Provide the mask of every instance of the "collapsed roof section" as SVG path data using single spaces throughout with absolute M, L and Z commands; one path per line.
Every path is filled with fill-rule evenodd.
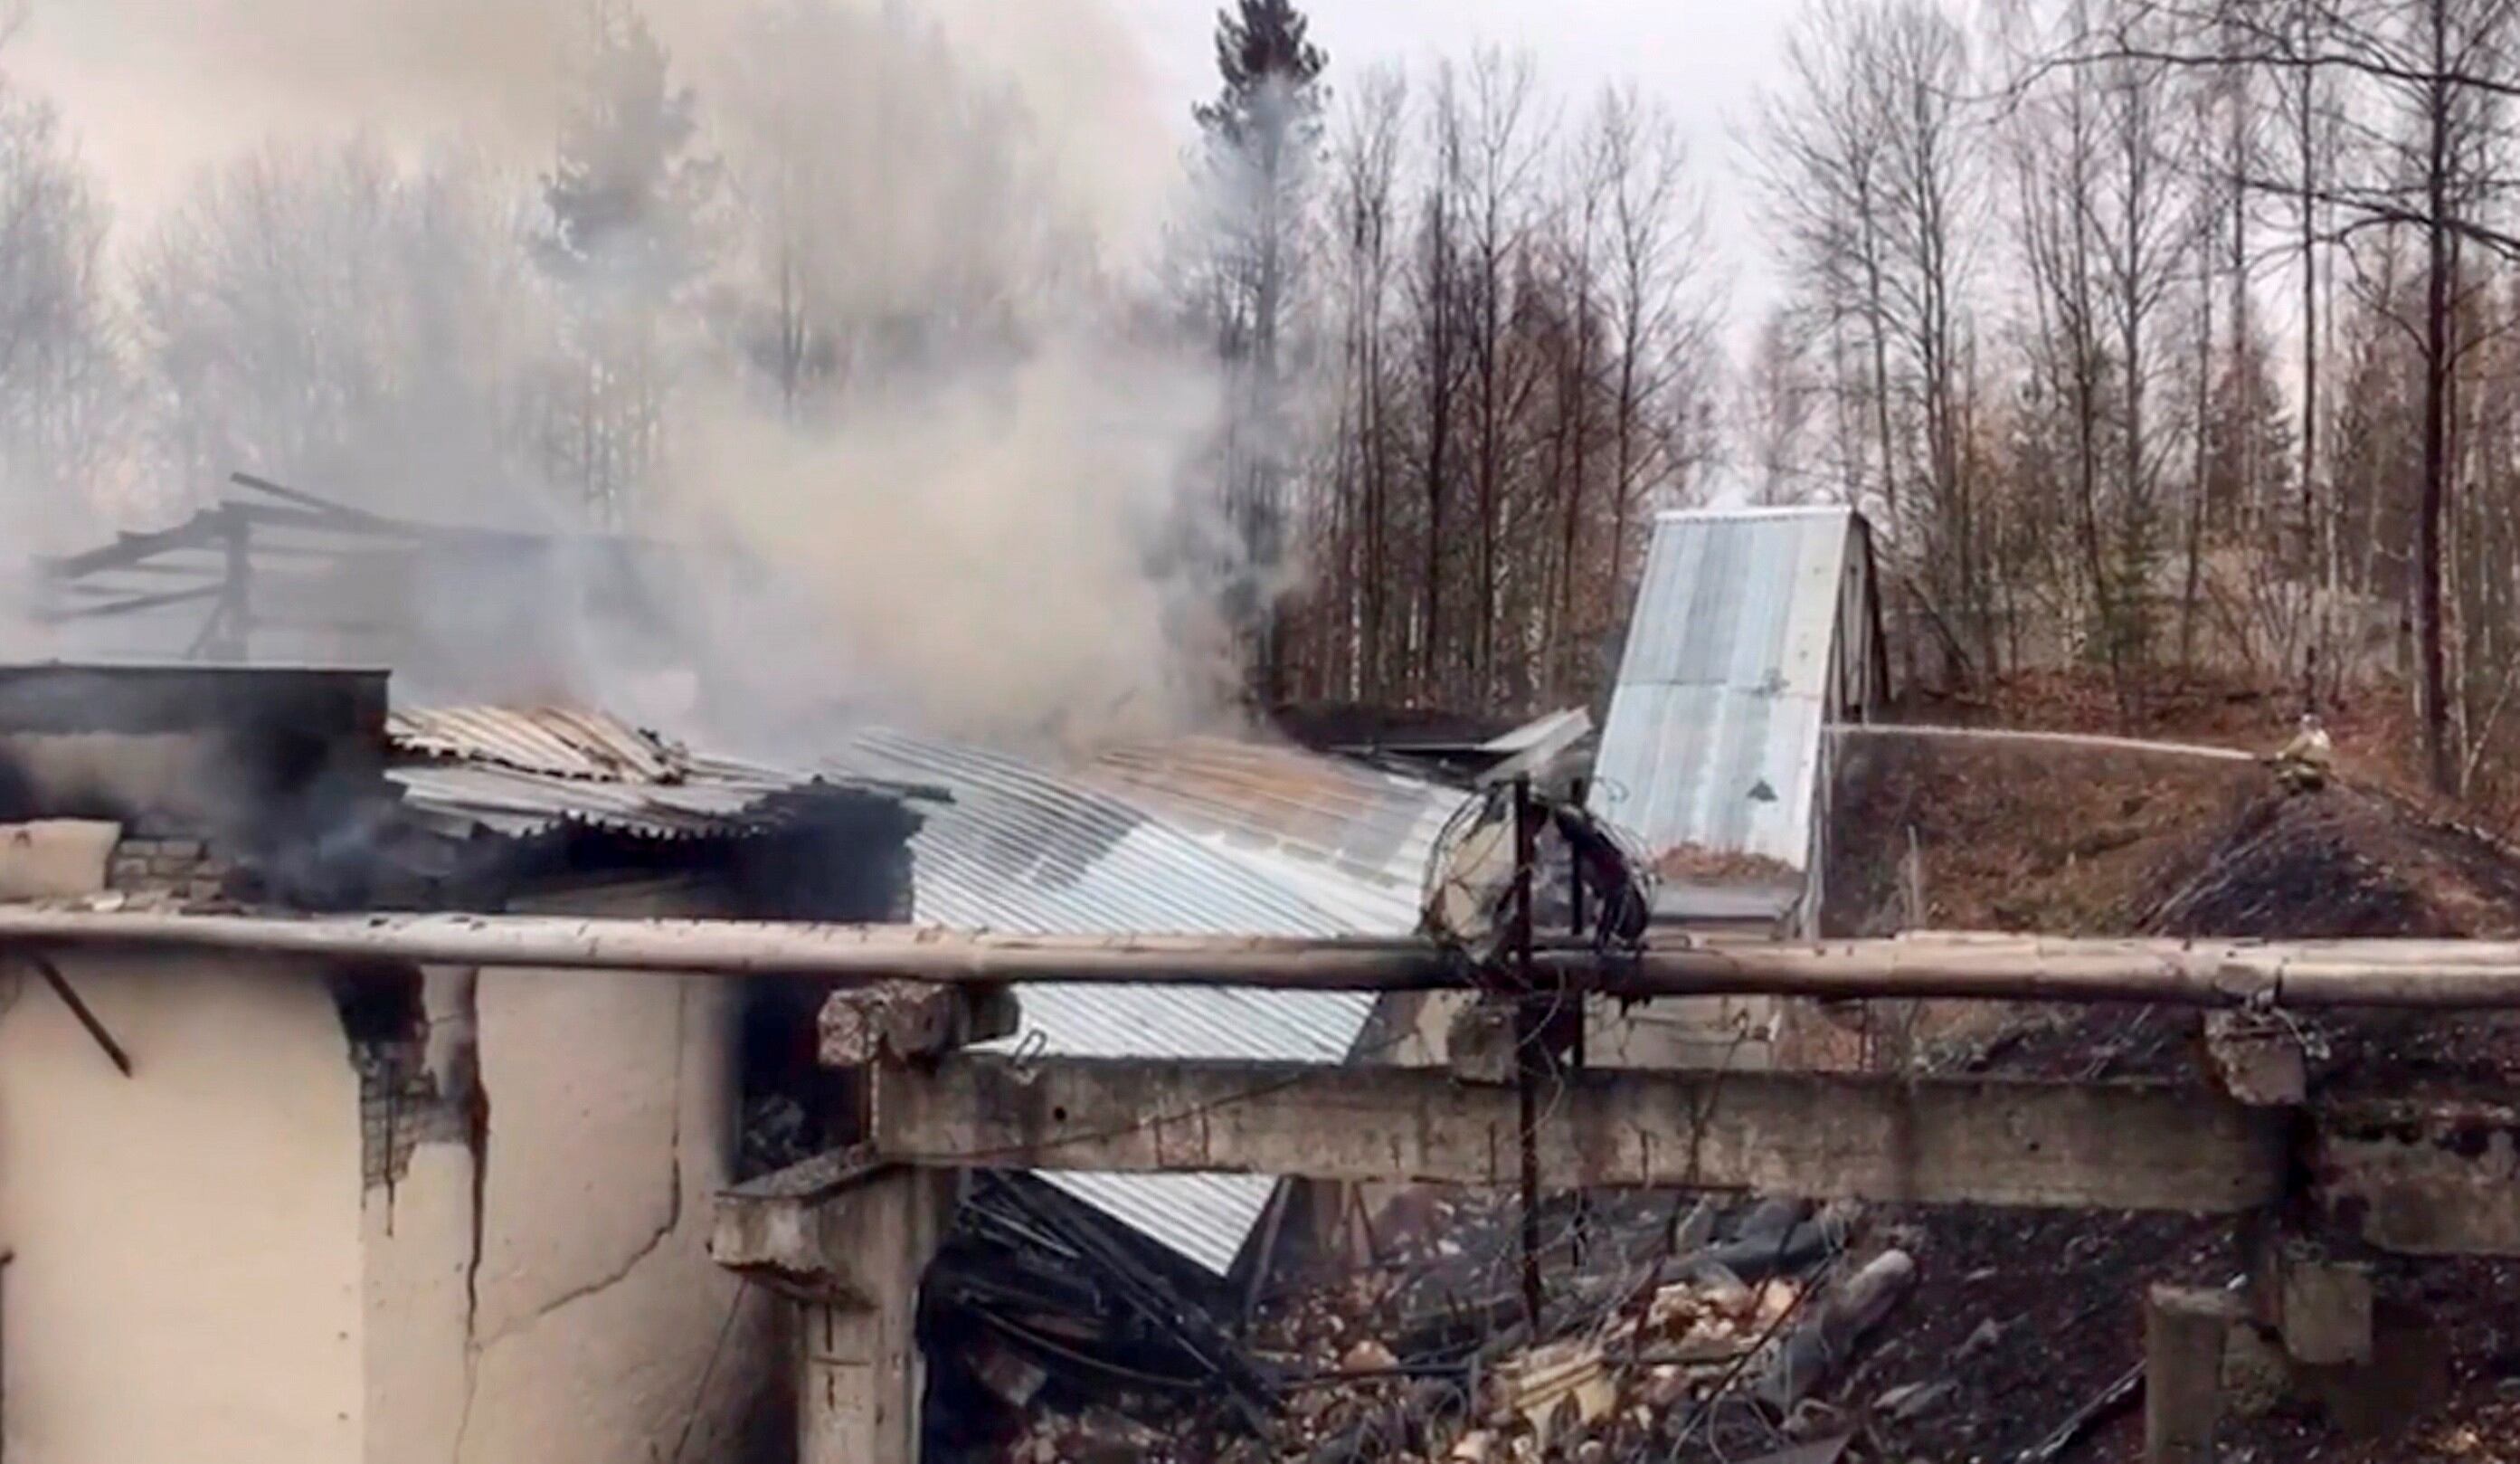
M 792 827 L 817 805 L 842 796 L 905 802 L 943 797 L 937 790 L 867 779 L 801 774 L 733 759 L 697 755 L 678 743 L 602 712 L 547 708 L 396 709 L 386 725 L 397 757 L 387 773 L 413 813 L 451 834 L 477 829 L 510 838 L 533 837 L 569 824 L 651 840 L 743 837 Z
M 1116 751 L 1070 772 L 974 749 L 892 732 L 857 736 L 827 766 L 836 774 L 942 786 L 953 801 L 929 812 L 912 841 L 917 919 L 959 929 L 1058 935 L 1407 936 L 1417 929 L 1426 869 L 1438 833 L 1469 794 L 1299 752 L 1198 739 Z M 1049 1056 L 1340 1063 L 1356 1057 L 1375 1005 L 1365 993 L 1047 985 L 1024 988 L 1021 1031 L 1008 1044 Z M 1256 1175 L 1056 1173 L 1039 1176 L 1213 1273 L 1231 1272 L 1267 1211 L 1280 1182 Z

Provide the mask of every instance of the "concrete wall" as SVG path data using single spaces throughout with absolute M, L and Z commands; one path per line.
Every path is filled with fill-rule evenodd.
M 1587 1004 L 1587 1062 L 1602 1068 L 1763 1071 L 1775 1066 L 1774 1043 L 1778 1008 L 1773 999 L 1750 997 L 1678 997 L 1640 1002 L 1624 1008 L 1617 1002 L 1597 999 Z M 1443 1066 L 1448 1060 L 1448 1029 L 1456 1014 L 1475 998 L 1465 992 L 1420 993 L 1411 1005 L 1387 1007 L 1395 1039 L 1381 1060 L 1392 1067 Z
M 16 1258 L 0 1275 L 0 1421 L 9 1464 L 330 1464 L 357 1456 L 363 1432 L 358 1093 L 329 986 L 310 970 L 162 958 L 64 960 L 65 976 L 135 1059 L 136 1076 L 121 1077 L 49 988 L 15 965 L 0 968 L 0 1246 Z
M 734 1054 L 742 984 L 725 978 L 534 971 L 428 972 L 428 1064 L 442 1092 L 459 1086 L 469 1033 L 477 1033 L 478 1085 L 486 1101 L 486 1165 L 478 1165 L 459 1126 L 428 1120 L 405 1168 L 366 1195 L 369 1464 L 647 1464 L 651 1460 L 728 1458 L 778 1377 L 772 1297 L 741 1288 L 706 1256 L 711 1198 L 732 1176 L 741 1091 Z M 552 902 L 584 913 L 679 914 L 672 892 L 650 888 Z

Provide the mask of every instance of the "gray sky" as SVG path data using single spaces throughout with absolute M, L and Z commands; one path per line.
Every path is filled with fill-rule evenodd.
M 464 127 L 541 141 L 551 119 L 525 101 L 551 95 L 547 77 L 570 0 L 38 0 L 34 23 L 7 55 L 13 73 L 59 99 L 89 156 L 112 178 L 126 223 L 145 224 L 206 163 L 261 137 L 346 115 L 385 137 L 424 136 L 457 118 Z M 1770 74 L 1798 0 L 1306 0 L 1317 37 L 1332 55 L 1333 81 L 1380 62 L 1425 63 L 1487 42 L 1530 50 L 1554 100 L 1576 106 L 1606 82 L 1632 79 L 1680 117 L 1691 141 L 1723 269 L 1735 285 L 1730 326 L 1739 341 L 1768 293 L 1743 218 L 1735 138 L 1761 78 Z M 1188 140 L 1190 105 L 1213 91 L 1214 0 L 913 0 L 914 5 L 958 23 L 967 39 L 1034 55 L 1056 38 L 1029 35 L 1031 21 L 1059 27 L 1068 43 L 1094 45 L 1096 65 L 1059 67 L 1089 88 L 1141 73 L 1153 96 L 1131 100 L 1131 113 L 1168 118 Z M 718 0 L 646 0 L 671 39 L 693 55 L 728 8 Z M 1132 35 L 1143 58 L 1106 57 Z

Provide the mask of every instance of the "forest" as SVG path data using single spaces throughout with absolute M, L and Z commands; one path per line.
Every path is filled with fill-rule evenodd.
M 278 139 L 202 171 L 170 206 L 134 214 L 80 151 L 75 120 L 0 66 L 0 532 L 52 545 L 196 502 L 238 469 L 428 516 L 660 533 L 752 478 L 882 477 L 879 493 L 933 503 L 960 554 L 921 572 L 990 578 L 994 551 L 955 526 L 1006 517 L 1028 551 L 1137 578 L 1168 642 L 1212 640 L 1239 697 L 1514 711 L 1598 699 L 1611 677 L 1653 514 L 1692 504 L 1852 504 L 1871 523 L 1900 677 L 1947 693 L 2056 667 L 2101 680 L 2130 726 L 2165 691 L 2207 678 L 2313 708 L 2380 686 L 2406 698 L 2434 788 L 2483 797 L 2520 770 L 2520 196 L 2514 195 L 2520 0 L 1808 0 L 1751 113 L 1709 139 L 1633 83 L 1577 92 L 1517 52 L 1468 42 L 1407 67 L 1341 65 L 1328 4 L 1234 0 L 1216 17 L 1213 90 L 1187 108 L 1162 220 L 1144 247 L 1114 239 L 1021 90 L 981 73 L 914 6 L 775 0 L 726 7 L 706 57 L 674 52 L 633 0 L 585 0 L 549 136 L 527 152 L 365 129 Z M 1116 395 L 1161 418 L 1148 452 L 1083 451 Z M 854 479 L 821 540 L 870 540 L 903 522 Z M 1020 445 L 982 464 L 906 448 L 913 422 Z M 1747 292 L 1709 230 L 1718 206 L 1775 286 Z M 1205 384 L 1196 411 L 1147 389 L 1153 380 Z
M 1318 572 L 1289 654 L 1316 687 L 1510 702 L 1587 695 L 1604 674 L 1649 510 L 1701 501 L 1854 504 L 1873 526 L 1903 679 L 1947 691 L 2053 667 L 2103 678 L 2131 725 L 2152 696 L 2199 677 L 2259 688 L 2307 709 L 2378 685 L 2405 689 L 2424 778 L 2445 794 L 2498 781 L 2513 742 L 2515 291 L 2510 117 L 2520 8 L 2503 0 L 2048 0 L 1968 6 L 1926 0 L 1814 0 L 1728 159 L 1689 156 L 1647 101 L 1616 91 L 1571 121 L 1532 106 L 1527 71 L 1493 54 L 1422 78 L 1367 77 L 1328 110 L 1322 343 L 1337 401 L 1294 497 Z M 1705 200 L 1723 168 L 1782 294 L 1759 320 L 1727 320 L 1702 242 Z M 1749 344 L 1728 363 L 1726 330 Z

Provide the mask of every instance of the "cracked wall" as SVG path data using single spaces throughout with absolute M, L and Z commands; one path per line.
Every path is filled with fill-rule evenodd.
M 8 1274 L 5 1451 L 12 1464 L 330 1464 L 358 1455 L 364 1429 L 357 1086 L 331 993 L 317 972 L 282 962 L 65 954 L 62 972 L 135 1059 L 135 1076 L 122 1077 L 46 988 L 0 967 L 0 1247 L 16 1252 Z
M 706 1255 L 712 1197 L 733 1172 L 740 1083 L 734 1061 L 742 984 L 729 979 L 526 970 L 428 974 L 431 1070 L 459 1060 L 465 1046 L 444 1031 L 472 1020 L 487 1118 L 482 1165 L 466 1142 L 422 1140 L 390 1191 L 373 1187 L 366 1198 L 369 1464 L 612 1464 L 629 1459 L 727 1457 L 732 1441 L 756 1424 L 764 1389 L 775 1380 L 770 1298 L 747 1294 Z M 569 912 L 635 915 L 689 914 L 669 889 L 649 888 L 568 898 Z

